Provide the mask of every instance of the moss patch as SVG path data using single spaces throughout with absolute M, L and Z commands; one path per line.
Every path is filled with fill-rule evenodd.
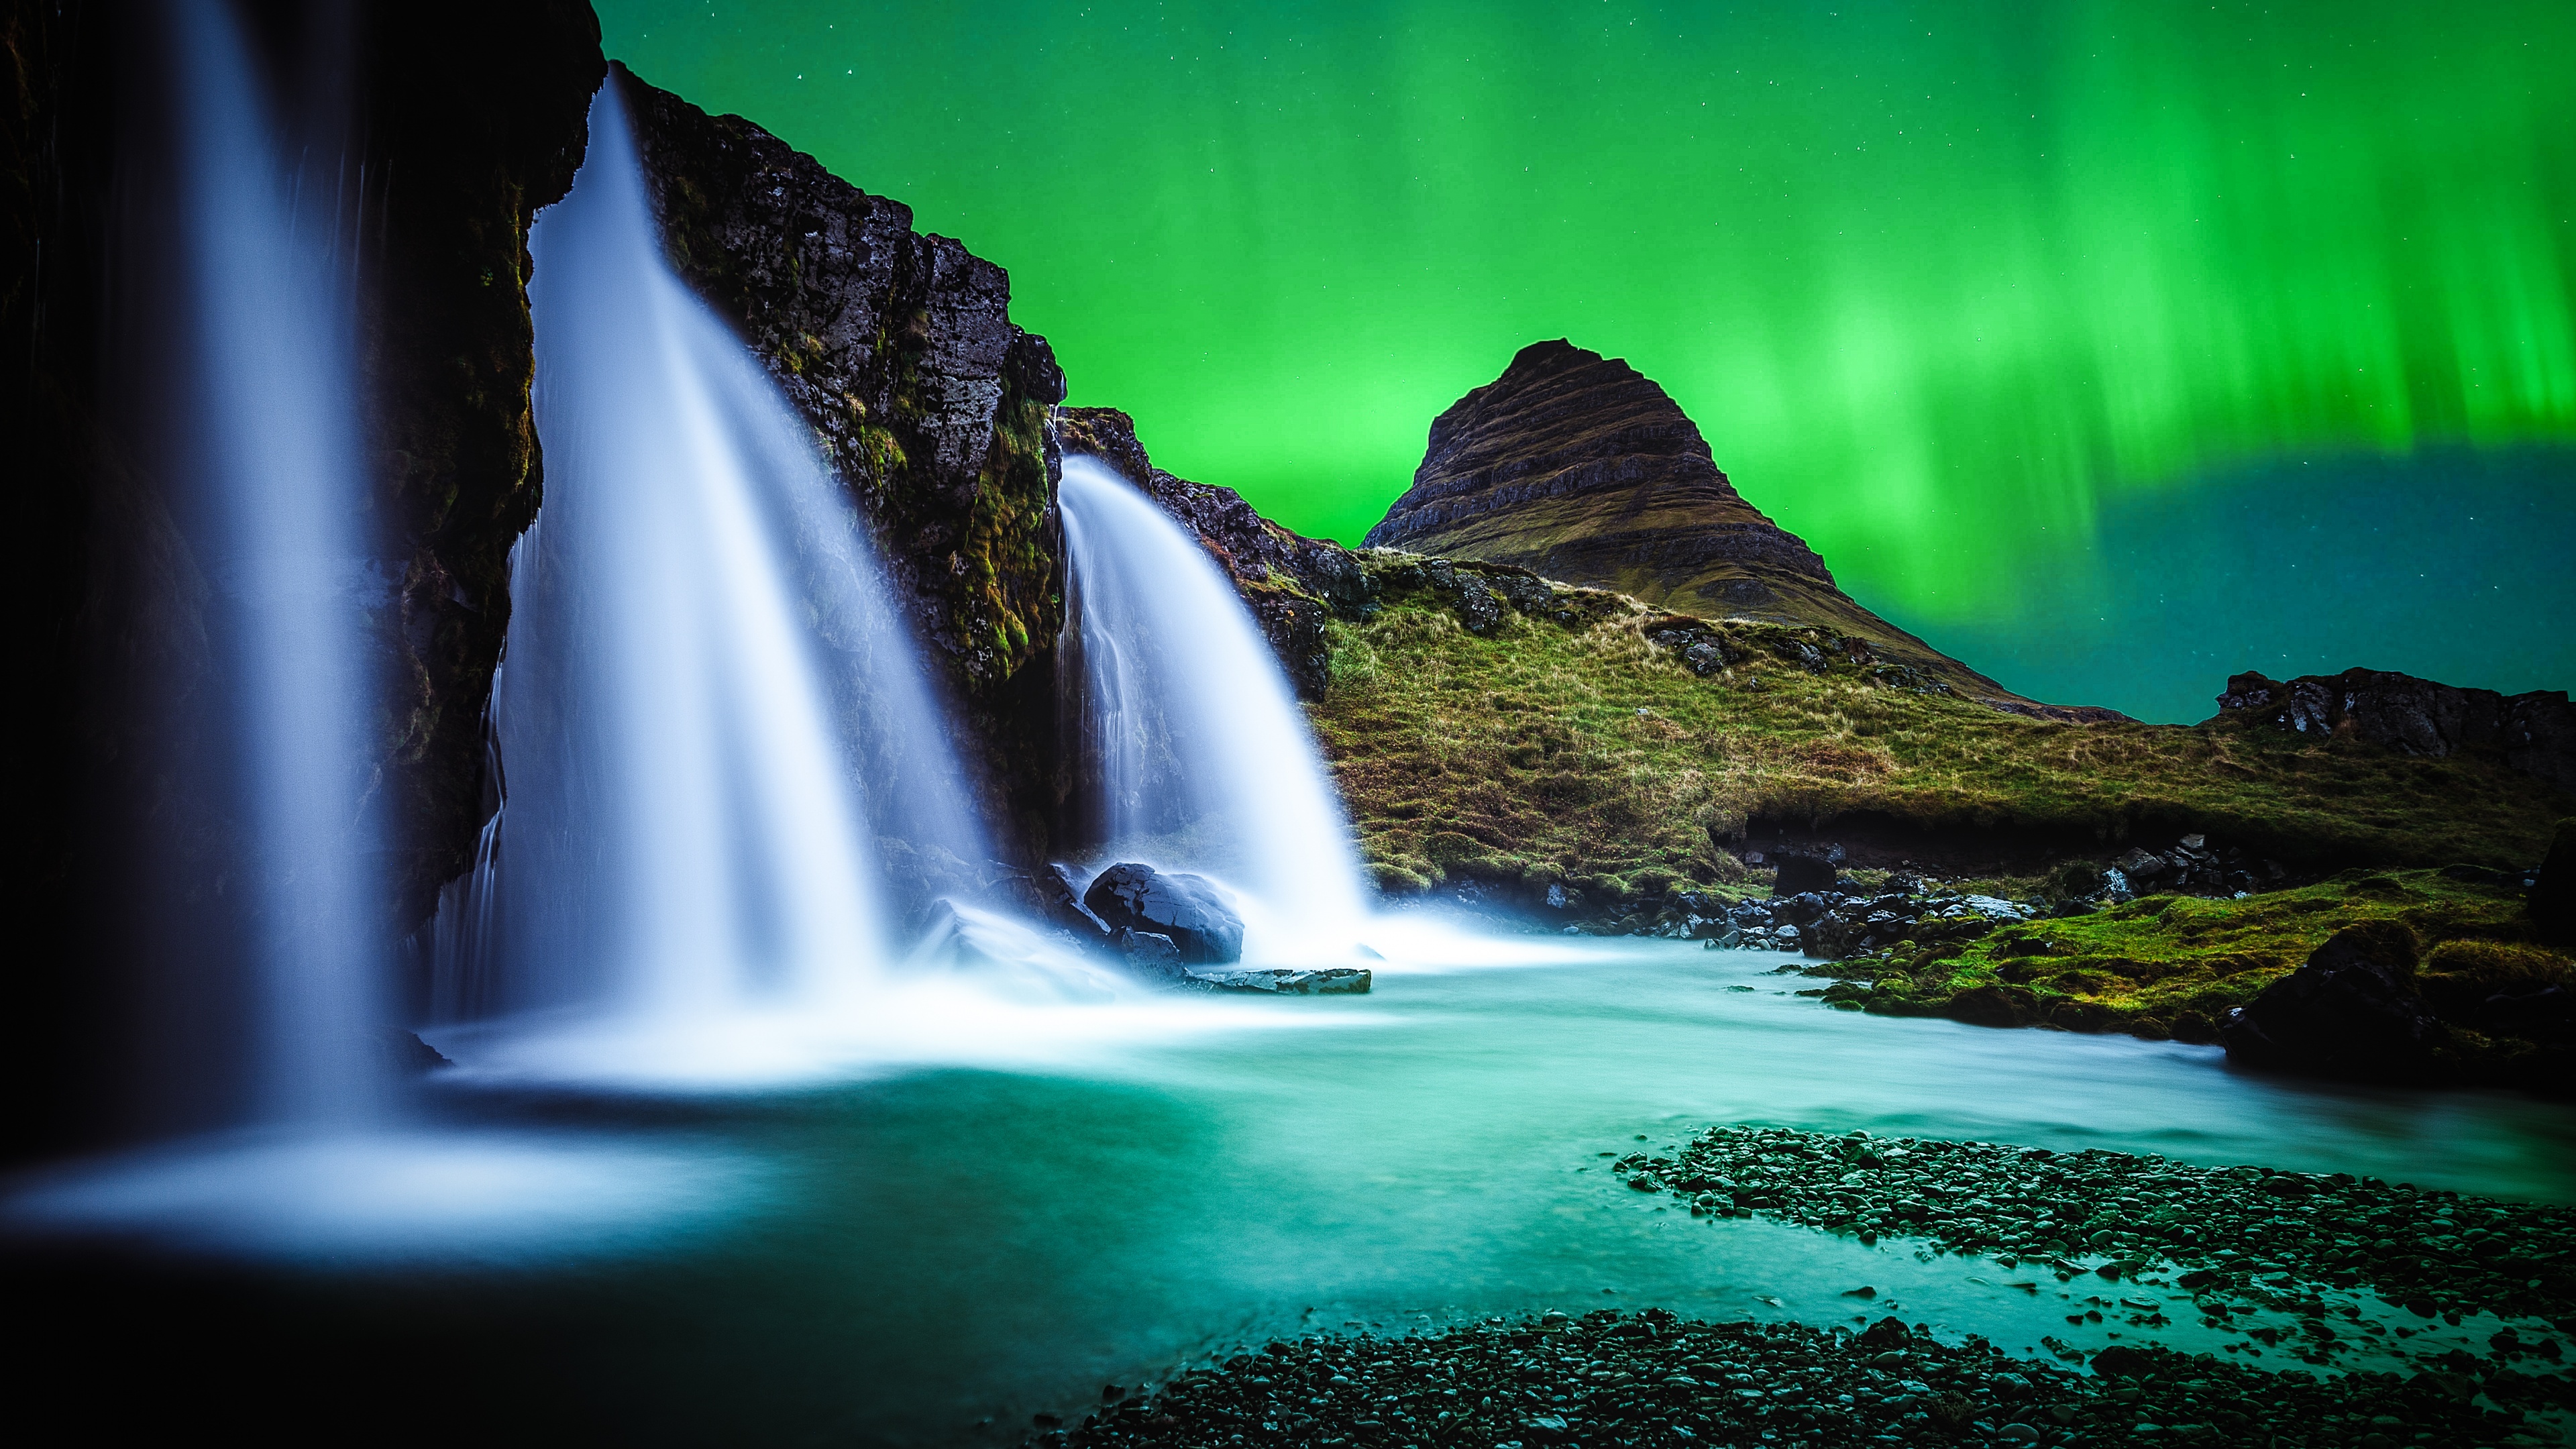
M 2219 1020 L 2301 965 L 2324 940 L 2347 927 L 2374 924 L 2401 929 L 2432 948 L 2421 979 L 2429 1003 L 2481 1000 L 2497 991 L 2565 982 L 2575 969 L 2564 955 L 2531 944 L 2518 892 L 2426 870 L 2374 873 L 2355 870 L 2314 886 L 2225 900 L 2157 895 L 2087 915 L 2005 926 L 1973 940 L 1945 943 L 1905 942 L 1885 953 L 1807 969 L 1849 982 L 1827 994 L 1882 1013 L 1955 1016 L 1997 1025 L 2037 1024 L 2195 1041 L 2213 1041 Z

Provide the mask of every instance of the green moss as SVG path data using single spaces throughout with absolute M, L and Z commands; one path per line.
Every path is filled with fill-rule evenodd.
M 2349 927 L 2377 928 L 2412 955 L 2429 945 L 2423 980 L 2428 999 L 2482 1000 L 2493 991 L 2565 982 L 2572 967 L 2565 956 L 2519 941 L 2528 929 L 2515 890 L 2449 879 L 2438 870 L 2356 873 L 2312 886 L 2227 900 L 2157 897 L 2090 914 L 2008 926 L 1971 940 L 1938 946 L 1904 942 L 1883 957 L 1855 959 L 1811 971 L 1872 982 L 1868 1009 L 1896 1014 L 1999 1015 L 2016 1022 L 2209 1041 L 2222 1017 L 2301 965 L 2324 940 Z
M 2351 863 L 2524 865 L 2539 857 L 2568 799 L 2486 757 L 2419 760 L 2346 739 L 2317 740 L 2223 720 L 2196 727 L 2063 723 L 2008 714 L 1942 692 L 1918 690 L 1849 655 L 1826 630 L 1678 621 L 1720 644 L 1731 663 L 1703 678 L 1654 636 L 1676 622 L 1597 591 L 1558 591 L 1540 622 L 1513 612 L 1480 637 L 1428 592 L 1393 598 L 1369 620 L 1327 625 L 1333 689 L 1310 713 L 1342 786 L 1368 859 L 1388 863 L 1429 858 L 1435 834 L 1476 842 L 1475 871 L 1509 874 L 1531 865 L 1622 877 L 1652 866 L 1714 883 L 1731 873 L 1721 840 L 1753 818 L 1822 822 L 1864 811 L 1919 826 L 2025 830 L 2097 841 L 2105 858 L 2145 831 L 2203 830 L 2247 851 L 2305 868 Z M 2010 882 L 2026 895 L 2048 882 Z

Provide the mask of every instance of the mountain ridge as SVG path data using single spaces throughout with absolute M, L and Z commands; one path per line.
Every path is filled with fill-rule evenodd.
M 2081 719 L 2117 717 L 2098 707 L 2047 706 L 2025 698 L 1877 615 L 1842 591 L 1819 553 L 1746 500 L 1721 470 L 1698 427 L 1661 387 L 1626 363 L 1559 338 L 1524 346 L 1495 380 L 1471 390 L 1434 420 L 1412 485 L 1364 537 L 1364 545 L 1523 567 L 1570 584 L 1607 589 L 1680 613 L 1712 619 L 1825 627 L 1863 640 L 1880 656 L 1930 672 L 1969 697 L 2005 710 Z

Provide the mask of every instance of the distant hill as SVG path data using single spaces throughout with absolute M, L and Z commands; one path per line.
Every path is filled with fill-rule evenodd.
M 1626 364 L 1559 339 L 1524 347 L 1495 381 L 1468 393 L 1432 423 L 1427 452 L 1411 486 L 1364 542 L 1456 559 L 1518 565 L 1550 579 L 1616 591 L 1671 611 L 1708 619 L 1819 626 L 1867 641 L 1876 656 L 1929 671 L 1965 695 L 2024 713 L 2031 703 L 1871 612 L 1840 590 L 1819 554 L 1741 497 L 1717 465 L 1698 428 L 1661 387 Z M 2078 717 L 2108 717 L 2110 712 L 2085 710 Z

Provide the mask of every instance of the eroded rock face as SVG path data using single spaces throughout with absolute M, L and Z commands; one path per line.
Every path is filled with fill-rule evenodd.
M 2439 758 L 2473 749 L 2494 749 L 2513 769 L 2576 791 L 2576 708 L 2565 691 L 2535 691 L 2509 697 L 2490 690 L 2454 687 L 2399 673 L 2356 668 L 2335 676 L 2305 676 L 2281 683 L 2254 671 L 2233 676 L 2217 701 L 2221 712 L 2320 738 L 2340 732 L 2410 754 Z
M 1218 888 L 1201 876 L 1181 872 L 1160 873 L 1143 864 L 1121 863 L 1104 870 L 1085 893 L 1082 904 L 1121 935 L 1122 946 L 1131 936 L 1148 935 L 1167 939 L 1177 951 L 1180 961 L 1190 965 L 1226 965 L 1241 959 L 1243 923 Z
M 1556 340 L 1524 347 L 1496 381 L 1469 392 L 1435 421 L 1414 483 L 1364 541 L 1428 554 L 1520 565 L 1552 579 L 1627 593 L 1649 603 L 1697 616 L 1825 626 L 1862 639 L 1891 661 L 1933 671 L 1953 688 L 1982 699 L 2028 704 L 1864 609 L 1840 591 L 1819 555 L 1743 499 L 1716 465 L 1696 426 L 1659 386 L 1623 362 Z
M 958 736 L 1008 799 L 1008 824 L 1032 854 L 1054 800 L 1052 655 L 1062 616 L 1049 408 L 1064 396 L 1064 378 L 1045 340 L 1010 323 L 1008 275 L 951 239 L 915 232 L 907 205 L 861 191 L 742 117 L 711 115 L 616 68 L 672 261 L 684 279 L 736 327 L 813 430 L 824 453 L 873 524 L 892 581 L 968 716 Z

